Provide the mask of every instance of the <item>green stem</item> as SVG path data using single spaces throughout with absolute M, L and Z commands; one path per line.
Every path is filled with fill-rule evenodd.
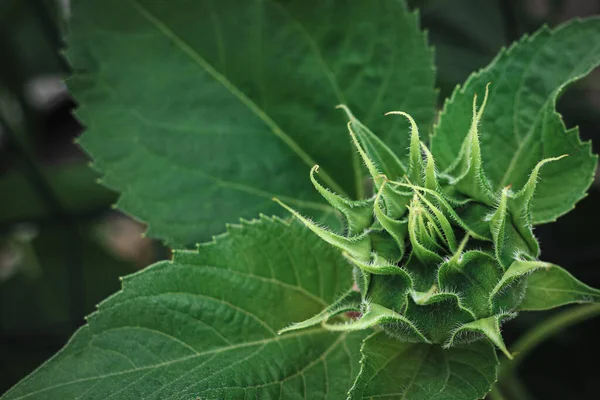
M 514 359 L 510 362 L 502 364 L 499 373 L 499 381 L 513 369 L 517 368 L 530 352 L 541 343 L 561 331 L 571 326 L 583 321 L 600 315 L 600 304 L 590 304 L 582 306 L 570 308 L 555 315 L 549 318 L 522 336 L 512 347 L 514 355 Z

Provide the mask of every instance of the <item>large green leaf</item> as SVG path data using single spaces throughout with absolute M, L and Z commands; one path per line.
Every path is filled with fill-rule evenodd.
M 118 206 L 150 223 L 149 234 L 179 245 L 189 245 L 205 239 L 235 217 L 254 217 L 257 212 L 284 213 L 270 200 L 274 195 L 314 216 L 326 209 L 307 177 L 312 164 L 321 164 L 319 179 L 336 191 L 355 196 L 362 185 L 360 166 L 351 149 L 343 113 L 333 107 L 344 102 L 400 155 L 408 144 L 408 125 L 401 118 L 382 118 L 382 113 L 396 108 L 411 113 L 425 132 L 432 121 L 435 103 L 433 53 L 418 25 L 418 14 L 408 11 L 401 0 L 354 1 L 326 0 L 306 6 L 305 1 L 233 0 L 186 1 L 182 0 L 78 0 L 73 5 L 67 56 L 75 72 L 67 84 L 80 104 L 78 115 L 89 129 L 80 142 L 95 158 L 95 166 L 105 174 L 104 183 L 123 193 Z
M 291 322 L 304 319 L 318 312 L 351 285 L 350 268 L 338 252 L 321 241 L 297 222 L 291 224 L 263 217 L 260 221 L 245 222 L 196 251 L 176 252 L 172 262 L 158 263 L 139 273 L 125 278 L 122 291 L 100 304 L 97 312 L 91 315 L 86 326 L 79 330 L 62 351 L 5 395 L 4 399 L 55 399 L 59 398 L 114 399 L 167 399 L 280 398 L 343 399 L 358 370 L 360 342 L 364 334 L 340 334 L 327 332 L 321 328 L 279 336 L 276 332 Z
M 496 189 L 509 185 L 518 190 L 523 186 L 536 163 L 542 159 L 569 153 L 570 157 L 544 167 L 533 202 L 533 217 L 536 224 L 551 221 L 573 208 L 575 203 L 582 198 L 592 181 L 597 159 L 591 152 L 591 144 L 580 142 L 576 128 L 567 130 L 555 108 L 556 99 L 568 84 L 585 76 L 600 63 L 600 18 L 592 18 L 583 21 L 575 20 L 552 30 L 544 27 L 530 37 L 526 37 L 501 53 L 489 66 L 470 77 L 463 87 L 456 89 L 451 99 L 446 102 L 433 138 L 433 152 L 441 168 L 446 169 L 458 154 L 464 137 L 469 129 L 473 94 L 478 93 L 482 96 L 486 84 L 490 83 L 490 97 L 481 124 L 481 147 L 485 170 Z
M 362 348 L 361 370 L 350 393 L 349 400 L 356 400 L 382 398 L 388 399 L 433 400 L 469 400 L 481 398 L 489 391 L 496 378 L 498 361 L 493 346 L 486 340 L 445 349 L 435 345 L 404 343 L 389 337 L 380 332 L 366 338 Z

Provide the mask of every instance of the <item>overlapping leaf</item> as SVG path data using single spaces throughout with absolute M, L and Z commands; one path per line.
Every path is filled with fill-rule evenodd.
M 361 361 L 361 372 L 350 393 L 349 399 L 354 400 L 381 398 L 389 399 L 434 400 L 446 399 L 463 400 L 480 398 L 484 396 L 496 379 L 497 360 L 493 346 L 487 340 L 446 349 L 433 345 L 406 343 L 388 337 L 381 333 L 376 333 L 366 339 L 361 350 L 363 357 Z
M 319 328 L 278 337 L 276 332 L 293 320 L 300 320 L 317 312 L 337 294 L 351 286 L 351 277 L 345 260 L 334 250 L 316 238 L 298 223 L 288 225 L 282 221 L 263 218 L 257 221 L 230 228 L 229 233 L 195 251 L 176 253 L 173 261 L 157 264 L 124 280 L 123 290 L 101 304 L 98 310 L 60 353 L 6 394 L 4 399 L 28 399 L 85 398 L 89 399 L 186 398 L 218 399 L 243 397 L 333 399 L 343 399 L 357 372 L 361 334 L 335 334 Z
M 176 245 L 189 245 L 204 240 L 220 230 L 223 224 L 237 217 L 253 217 L 259 212 L 282 213 L 270 200 L 275 194 L 314 217 L 328 210 L 304 177 L 315 163 L 321 164 L 321 179 L 334 190 L 354 196 L 363 183 L 359 163 L 354 159 L 342 123 L 344 115 L 333 106 L 345 102 L 399 153 L 407 144 L 403 121 L 383 125 L 382 112 L 399 108 L 411 112 L 423 127 L 429 126 L 433 116 L 435 98 L 432 50 L 427 47 L 424 33 L 419 31 L 417 14 L 408 11 L 402 1 L 388 0 L 347 2 L 339 0 L 322 1 L 307 7 L 303 1 L 246 0 L 174 1 L 125 0 L 78 0 L 73 5 L 67 56 L 75 72 L 67 84 L 80 105 L 78 115 L 90 131 L 80 141 L 95 159 L 95 166 L 105 174 L 104 183 L 122 193 L 119 207 L 150 223 L 149 233 Z
M 471 122 L 468 112 L 473 93 L 483 93 L 486 84 L 490 83 L 490 103 L 481 122 L 481 147 L 485 171 L 496 189 L 509 185 L 518 190 L 523 186 L 536 163 L 542 159 L 569 154 L 570 156 L 545 168 L 532 205 L 533 222 L 537 224 L 551 221 L 573 208 L 576 202 L 582 198 L 592 181 L 597 159 L 591 152 L 590 144 L 581 142 L 576 128 L 567 130 L 555 108 L 557 98 L 568 84 L 585 76 L 600 63 L 600 18 L 572 21 L 552 30 L 544 27 L 530 37 L 526 37 L 504 51 L 486 68 L 471 76 L 463 86 L 457 89 L 446 103 L 432 141 L 434 153 L 441 169 L 447 169 L 460 151 L 460 146 Z

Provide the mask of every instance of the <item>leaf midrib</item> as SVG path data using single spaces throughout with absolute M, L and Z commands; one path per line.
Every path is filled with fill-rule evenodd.
M 150 148 L 139 136 L 134 136 L 133 140 L 141 146 L 141 149 L 153 156 L 171 162 L 175 161 L 178 166 L 182 169 L 188 170 L 192 174 L 199 175 L 203 178 L 214 182 L 215 186 L 250 194 L 267 199 L 271 199 L 276 197 L 289 204 L 303 208 L 317 210 L 325 212 L 333 212 L 333 208 L 326 204 L 308 200 L 304 200 L 270 192 L 242 183 L 223 179 L 198 169 L 176 162 L 177 160 L 168 159 L 165 155 L 159 153 Z M 139 122 L 144 125 L 152 126 L 155 122 L 149 120 L 137 110 L 124 105 L 123 109 Z M 121 98 L 119 91 L 110 86 L 102 77 L 97 77 L 96 81 L 113 94 L 120 100 Z M 187 218 L 184 223 L 189 224 L 189 220 Z
M 405 400 L 409 392 L 427 359 L 433 350 L 433 346 L 429 346 L 427 350 L 416 369 L 410 381 L 405 388 L 403 388 L 402 392 L 392 393 L 385 393 L 374 395 L 369 395 L 368 398 L 381 398 L 402 395 L 401 400 Z M 398 352 L 384 362 L 385 363 L 378 368 L 371 377 L 368 382 L 365 382 L 364 386 L 366 386 L 393 361 L 399 357 L 405 355 L 407 350 Z M 440 390 L 441 393 L 446 388 L 448 381 L 448 376 L 452 373 L 448 364 L 448 360 L 445 354 L 443 354 L 444 360 L 446 364 L 446 378 L 443 386 Z M 369 340 L 381 334 L 381 332 L 377 332 L 364 339 L 365 344 Z
M 203 352 L 199 352 L 188 356 L 151 365 L 112 373 L 83 378 L 46 387 L 19 397 L 14 398 L 14 400 L 24 399 L 38 394 L 65 386 L 117 376 L 123 375 L 140 371 L 151 370 L 168 366 L 203 356 L 213 354 L 218 354 L 229 351 L 248 347 L 257 346 L 299 337 L 322 333 L 330 333 L 326 330 L 320 327 L 279 336 L 275 336 L 264 339 L 248 342 L 236 344 L 231 346 L 221 347 Z M 122 327 L 106 329 L 101 333 L 122 329 L 138 327 L 131 327 Z M 339 344 L 341 340 L 339 338 L 333 342 Z M 87 346 L 93 345 L 90 340 Z M 345 337 L 346 335 L 339 335 Z
M 220 83 L 243 104 L 268 126 L 275 135 L 280 139 L 307 165 L 311 167 L 317 164 L 298 144 L 279 127 L 275 121 L 271 118 L 254 102 L 236 87 L 223 75 L 214 68 L 197 52 L 156 17 L 147 9 L 136 0 L 129 0 L 133 7 L 138 13 L 161 33 L 169 39 L 185 54 L 200 67 Z M 329 186 L 340 194 L 347 196 L 346 192 L 340 186 L 327 172 L 321 169 L 320 176 Z
M 324 351 L 315 359 L 309 363 L 299 370 L 281 380 L 253 386 L 223 387 L 217 389 L 217 390 L 238 389 L 255 389 L 264 387 L 269 386 L 275 384 L 281 384 L 302 374 L 317 364 L 322 361 L 325 362 L 327 356 L 334 350 L 342 343 L 345 343 L 345 340 L 349 333 L 350 332 L 345 332 L 340 334 L 338 338 Z M 215 390 L 213 389 L 207 389 L 199 393 L 204 393 L 210 390 Z M 327 374 L 324 374 L 326 381 L 329 379 Z
M 555 292 L 574 293 L 579 294 L 583 296 L 595 297 L 599 297 L 600 299 L 600 293 L 596 293 L 584 292 L 580 290 L 570 289 L 563 289 L 547 287 L 539 285 L 528 285 L 527 290 L 531 289 L 534 290 L 546 292 Z
M 338 83 L 332 68 L 328 64 L 323 57 L 318 45 L 308 30 L 287 11 L 279 2 L 272 2 L 276 7 L 292 21 L 301 34 L 306 40 L 311 51 L 315 57 L 322 71 L 330 85 L 337 99 L 338 103 L 347 105 L 348 103 Z M 352 152 L 352 166 L 354 174 L 354 178 L 357 198 L 359 199 L 364 197 L 363 178 L 362 173 L 361 162 L 357 152 Z M 342 191 L 340 194 L 344 194 Z
M 419 364 L 415 370 L 414 374 L 411 380 L 404 391 L 401 400 L 405 400 L 417 377 L 420 373 L 422 368 L 425 363 L 425 361 L 429 356 L 433 348 L 433 346 L 429 346 L 424 356 Z M 446 381 L 443 386 L 442 391 L 445 387 L 446 385 Z M 445 359 L 445 354 L 444 357 Z
M 580 76 L 572 76 L 573 71 L 578 69 L 587 62 L 590 55 L 595 54 L 600 47 L 600 42 L 595 45 L 594 50 L 588 53 L 588 57 L 582 58 L 579 62 L 574 65 L 565 82 L 556 89 L 557 90 L 552 91 L 546 100 L 540 107 L 536 113 L 534 120 L 524 138 L 520 141 L 516 150 L 500 182 L 499 188 L 507 185 L 507 182 L 516 166 L 518 161 L 535 131 L 536 124 L 550 102 L 556 102 L 557 95 L 565 85 L 583 76 L 585 74 L 580 74 Z M 525 75 L 529 72 L 530 68 L 538 54 L 544 49 L 545 49 L 548 43 L 547 42 L 536 51 L 532 60 L 529 64 L 527 69 L 523 72 L 522 81 L 524 80 Z M 521 95 L 523 86 L 521 85 L 516 91 L 517 95 Z M 518 136 L 516 127 L 514 124 L 513 127 L 515 136 Z M 515 103 L 513 111 L 518 107 Z M 515 112 L 513 120 L 515 119 L 516 114 Z

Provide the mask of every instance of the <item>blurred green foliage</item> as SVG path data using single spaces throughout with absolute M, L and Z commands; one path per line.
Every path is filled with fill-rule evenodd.
M 69 114 L 67 97 L 58 91 L 41 105 L 35 90 L 40 78 L 60 83 L 59 77 L 67 74 L 67 66 L 60 54 L 64 25 L 63 10 L 57 0 L 6 0 L 0 3 L 0 394 L 52 355 L 84 321 L 83 316 L 93 312 L 97 303 L 120 288 L 118 277 L 134 272 L 137 267 L 134 262 L 116 254 L 104 237 L 100 228 L 117 195 L 96 182 L 98 175 L 88 167 L 88 160 L 71 141 L 80 129 Z

